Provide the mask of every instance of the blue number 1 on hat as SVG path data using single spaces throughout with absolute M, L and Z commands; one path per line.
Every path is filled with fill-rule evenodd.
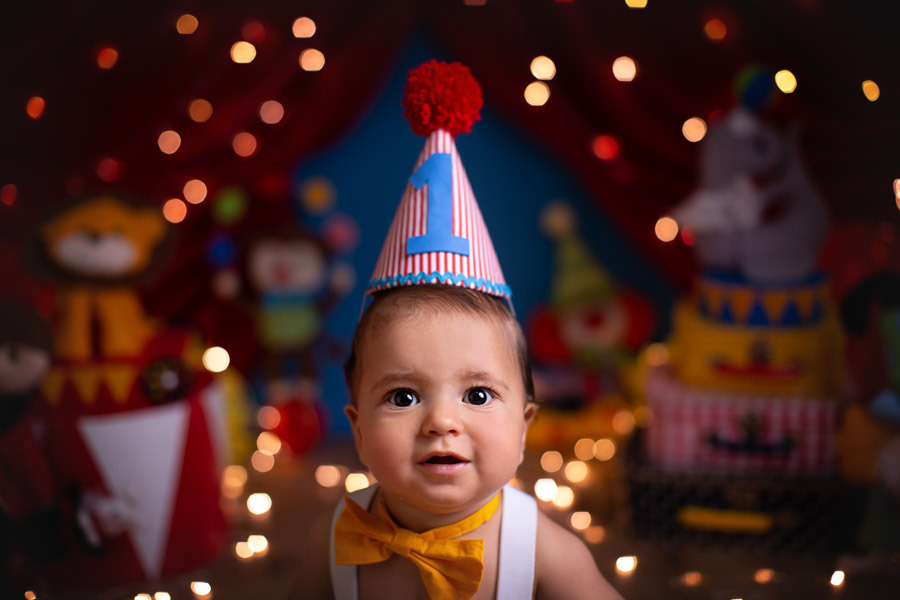
M 427 234 L 407 239 L 407 254 L 413 254 L 444 251 L 469 256 L 469 240 L 463 237 L 453 235 L 451 230 L 452 222 L 452 156 L 448 153 L 433 153 L 412 175 L 409 180 L 418 191 L 427 183 Z

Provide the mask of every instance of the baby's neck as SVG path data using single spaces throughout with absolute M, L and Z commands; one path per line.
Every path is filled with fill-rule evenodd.
M 385 493 L 383 489 L 378 492 L 384 500 L 389 513 L 398 526 L 419 533 L 456 523 L 472 515 L 493 499 L 496 493 L 491 495 L 484 499 L 456 510 L 442 507 L 435 507 L 434 511 L 428 510 L 413 506 L 398 497 Z

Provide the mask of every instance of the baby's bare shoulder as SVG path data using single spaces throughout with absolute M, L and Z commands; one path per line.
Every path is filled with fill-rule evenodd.
M 535 569 L 536 587 L 536 599 L 541 600 L 564 599 L 569 600 L 586 599 L 621 600 L 621 596 L 604 578 L 598 569 L 592 555 L 584 543 L 576 536 L 539 511 L 537 527 L 537 541 Z

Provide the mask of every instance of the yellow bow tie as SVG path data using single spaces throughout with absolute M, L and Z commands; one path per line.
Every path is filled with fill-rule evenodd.
M 419 533 L 399 527 L 390 516 L 383 501 L 379 499 L 376 509 L 377 518 L 348 497 L 344 498 L 346 506 L 337 519 L 334 540 L 336 563 L 340 565 L 372 564 L 386 560 L 394 553 L 408 558 L 417 566 L 430 599 L 468 600 L 478 590 L 483 574 L 484 540 L 459 540 L 453 539 L 472 531 L 490 519 L 498 508 L 500 493 L 475 513 L 459 522 Z

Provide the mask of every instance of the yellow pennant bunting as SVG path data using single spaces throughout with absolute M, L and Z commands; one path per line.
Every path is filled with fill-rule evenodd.
M 49 370 L 42 382 L 40 387 L 41 393 L 48 404 L 55 407 L 59 405 L 60 397 L 66 377 L 66 372 L 62 369 L 57 367 Z
M 766 313 L 767 319 L 770 324 L 776 324 L 780 323 L 787 305 L 789 298 L 788 293 L 783 291 L 776 292 L 772 291 L 764 293 L 763 300 L 764 306 Z
M 714 316 L 718 316 L 721 312 L 723 297 L 721 288 L 715 286 L 711 286 L 706 289 L 705 293 L 708 310 L 710 315 Z
M 100 367 L 90 366 L 87 365 L 70 370 L 71 379 L 78 391 L 79 396 L 84 404 L 91 405 L 96 401 L 96 396 L 98 388 L 102 378 L 102 372 Z
M 795 293 L 794 297 L 801 320 L 806 321 L 812 316 L 814 303 L 817 296 L 817 290 L 803 290 Z
M 111 365 L 106 368 L 105 377 L 105 382 L 116 403 L 120 404 L 124 404 L 127 400 L 137 375 L 137 368 L 127 365 Z
M 750 316 L 750 312 L 755 300 L 753 291 L 744 289 L 742 290 L 734 290 L 729 294 L 729 298 L 731 305 L 732 313 L 736 322 L 746 322 Z

